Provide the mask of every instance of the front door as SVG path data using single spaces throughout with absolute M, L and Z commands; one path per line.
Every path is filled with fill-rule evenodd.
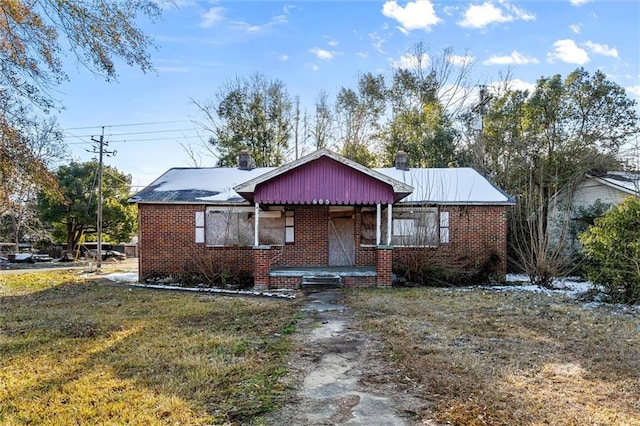
M 355 249 L 354 220 L 353 215 L 349 213 L 348 215 L 331 215 L 329 219 L 329 225 L 328 236 L 329 242 L 328 246 L 329 254 L 329 266 L 353 266 L 355 263 Z

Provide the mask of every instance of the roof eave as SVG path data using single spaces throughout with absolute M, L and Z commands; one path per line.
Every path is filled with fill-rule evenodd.
M 466 202 L 458 201 L 443 201 L 425 200 L 420 201 L 409 201 L 401 202 L 398 204 L 411 205 L 415 205 L 430 204 L 437 205 L 460 206 L 512 206 L 517 205 L 515 201 L 492 202 L 490 201 L 470 201 Z
M 586 175 L 589 177 L 604 185 L 628 194 L 630 195 L 634 195 L 640 197 L 640 191 L 635 191 L 626 187 L 622 186 L 603 178 L 591 175 Z

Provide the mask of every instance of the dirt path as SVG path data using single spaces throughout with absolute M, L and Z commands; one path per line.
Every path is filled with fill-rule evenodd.
M 416 406 L 421 405 L 415 398 L 404 394 L 391 383 L 385 383 L 384 376 L 390 367 L 379 359 L 378 345 L 366 333 L 350 328 L 353 320 L 348 309 L 340 304 L 341 290 L 326 290 L 308 295 L 304 311 L 306 315 L 299 323 L 289 368 L 292 373 L 292 385 L 296 388 L 295 397 L 280 410 L 266 417 L 267 424 L 308 425 L 407 425 L 428 424 L 411 417 Z

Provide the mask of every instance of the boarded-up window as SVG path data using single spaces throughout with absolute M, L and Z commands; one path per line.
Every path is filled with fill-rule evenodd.
M 275 210 L 271 211 L 261 211 L 259 214 L 259 243 L 262 245 L 282 245 L 285 241 L 285 221 L 284 212 L 280 210 Z
M 206 244 L 210 246 L 253 246 L 255 242 L 255 231 L 254 210 L 246 207 L 234 208 L 211 207 L 207 210 L 206 219 L 206 225 L 203 230 L 205 234 Z M 279 209 L 269 211 L 260 211 L 259 216 L 259 244 L 268 245 L 283 245 L 286 239 L 285 224 L 285 213 Z
M 233 209 L 211 209 L 207 210 L 206 221 L 206 244 L 210 246 L 252 246 L 254 243 L 254 214 L 253 210 L 247 209 Z
M 392 239 L 392 244 L 399 246 L 436 246 L 439 241 L 439 221 L 437 208 L 430 208 L 420 207 L 418 208 L 398 208 L 393 210 Z
M 360 245 L 376 245 L 376 213 L 375 209 L 365 209 L 363 208 L 361 212 L 361 221 L 360 228 L 361 236 Z

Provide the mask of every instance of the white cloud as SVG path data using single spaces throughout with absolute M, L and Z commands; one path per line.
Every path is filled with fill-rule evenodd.
M 230 24 L 232 28 L 237 31 L 256 34 L 257 33 L 262 33 L 270 30 L 275 26 L 287 23 L 288 19 L 286 14 L 273 16 L 267 23 L 260 25 L 253 25 L 243 21 L 237 21 Z
M 425 54 L 422 57 L 422 61 L 418 61 L 418 58 L 414 55 L 409 53 L 404 55 L 397 60 L 392 62 L 392 66 L 395 68 L 408 69 L 412 69 L 414 70 L 420 68 L 425 69 L 430 60 L 429 56 Z
M 588 40 L 585 44 L 593 53 L 605 56 L 609 56 L 611 57 L 618 58 L 618 52 L 616 48 L 611 48 L 605 44 L 600 44 L 589 41 Z
M 382 54 L 386 54 L 386 53 L 383 48 L 383 45 L 386 41 L 387 40 L 383 37 L 374 32 L 375 33 L 369 33 L 368 36 L 372 41 L 373 42 L 373 46 L 376 50 L 378 53 Z
M 581 34 L 582 24 L 571 24 L 570 27 L 571 31 L 576 34 Z
M 493 56 L 483 62 L 486 65 L 506 65 L 515 64 L 519 65 L 530 64 L 538 64 L 539 62 L 537 58 L 533 57 L 527 57 L 516 51 L 513 51 L 510 55 L 502 56 Z
M 536 85 L 532 83 L 529 83 L 519 79 L 511 79 L 506 82 L 506 86 L 511 90 L 515 90 L 528 91 L 530 95 L 535 91 Z M 500 82 L 496 82 L 490 85 L 490 91 L 496 93 L 500 93 L 505 86 L 505 82 L 501 80 Z
M 526 11 L 518 7 L 509 4 L 505 1 L 500 1 L 511 13 L 514 18 L 525 21 L 531 21 L 536 19 L 535 14 Z
M 498 23 L 511 22 L 515 20 L 522 20 L 529 21 L 535 19 L 536 16 L 517 7 L 504 2 L 500 2 L 502 8 L 489 1 L 487 1 L 481 5 L 472 5 L 468 7 L 464 14 L 464 18 L 457 24 L 463 27 L 468 28 L 482 29 L 491 24 Z
M 202 15 L 200 26 L 204 28 L 208 28 L 213 26 L 220 22 L 223 18 L 224 9 L 220 7 L 212 7 L 207 12 Z
M 334 40 L 329 40 L 327 43 L 329 46 L 334 47 L 338 45 L 339 43 L 338 41 Z
M 459 55 L 455 55 L 451 54 L 453 55 L 448 55 L 446 59 L 450 63 L 456 66 L 461 67 L 465 66 L 469 64 L 475 60 L 475 58 L 471 56 L 465 55 L 466 56 Z
M 284 54 L 280 55 L 278 57 L 279 60 L 285 62 L 283 61 L 288 61 L 289 58 L 288 55 Z
M 570 0 L 570 3 L 574 6 L 580 6 L 589 2 L 591 0 Z
M 548 58 L 550 62 L 552 62 L 557 59 L 563 62 L 574 64 L 583 65 L 590 61 L 587 51 L 578 46 L 577 45 L 574 40 L 568 39 L 564 39 L 554 42 L 554 52 L 548 53 Z
M 388 0 L 383 4 L 382 12 L 384 16 L 394 19 L 400 23 L 399 29 L 406 33 L 413 30 L 419 30 L 430 31 L 431 27 L 442 21 L 437 17 L 433 5 L 430 0 L 416 0 L 412 2 L 408 2 L 405 7 L 400 6 L 395 0 Z
M 635 96 L 636 98 L 640 99 L 640 85 L 638 85 L 634 86 L 626 87 L 625 90 L 626 92 L 631 94 Z
M 176 8 L 176 9 L 185 7 L 190 6 L 194 6 L 197 4 L 192 0 L 156 0 L 156 2 L 163 10 L 168 9 Z
M 316 47 L 313 48 L 308 51 L 313 54 L 319 59 L 327 61 L 333 59 L 335 55 L 335 52 L 333 52 L 323 49 Z

